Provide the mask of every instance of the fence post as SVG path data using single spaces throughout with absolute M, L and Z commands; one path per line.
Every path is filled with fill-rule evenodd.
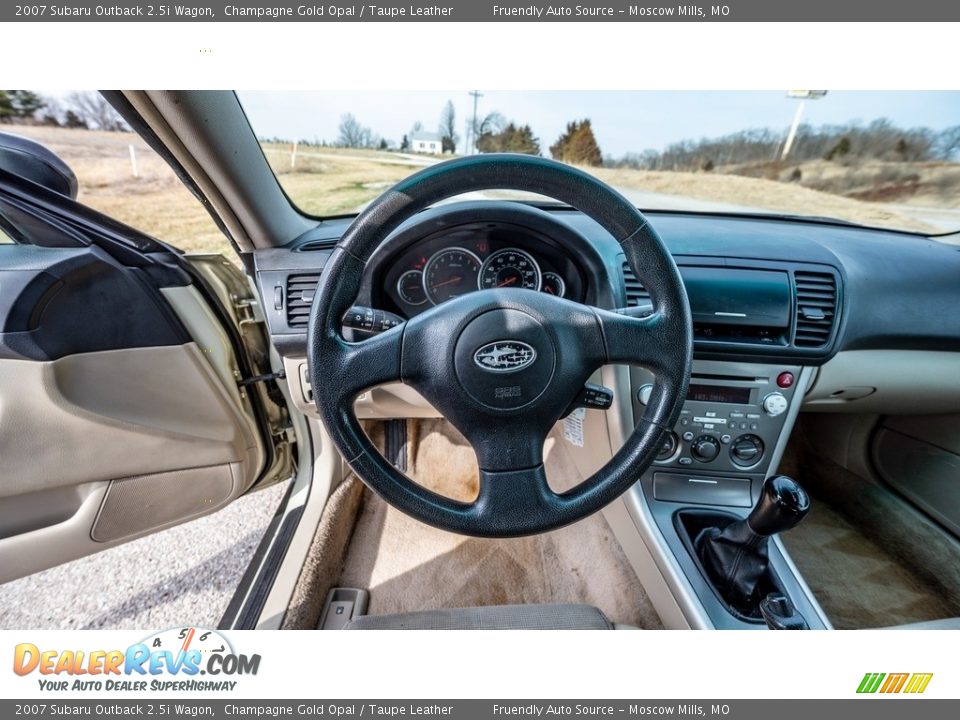
M 137 161 L 136 154 L 136 150 L 133 144 L 128 145 L 133 178 L 139 178 L 139 174 Z
M 298 141 L 295 140 L 292 145 L 291 162 L 291 170 L 295 169 L 298 145 Z

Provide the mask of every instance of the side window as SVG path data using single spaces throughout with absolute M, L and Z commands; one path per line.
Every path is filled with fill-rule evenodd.
M 4 232 L 2 228 L 0 228 L 0 244 L 12 244 L 13 240 Z
M 22 136 L 34 141 L 53 153 L 71 169 L 77 178 L 77 201 L 112 218 L 187 252 L 224 254 L 231 259 L 235 255 L 228 241 L 203 206 L 183 184 L 166 162 L 133 132 L 100 94 L 95 92 L 76 92 L 60 95 L 0 90 L 0 102 L 6 95 L 23 112 L 4 118 L 0 131 Z M 0 243 L 13 242 L 0 230 Z

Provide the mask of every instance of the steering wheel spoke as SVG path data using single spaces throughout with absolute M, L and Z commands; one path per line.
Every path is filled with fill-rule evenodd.
M 336 359 L 337 368 L 329 368 L 329 382 L 337 382 L 342 398 L 351 400 L 364 391 L 373 387 L 401 379 L 401 355 L 405 323 L 386 331 L 358 342 L 341 341 L 341 352 Z
M 553 419 L 548 416 L 530 417 L 521 415 L 511 417 L 485 418 L 466 424 L 461 423 L 461 432 L 474 449 L 481 472 L 496 473 L 510 472 L 519 469 L 534 467 L 542 463 L 544 446 L 548 434 L 553 424 Z
M 551 490 L 547 482 L 545 466 L 541 463 L 533 467 L 518 470 L 495 472 L 480 470 L 479 495 L 470 508 L 471 519 L 477 526 L 488 529 L 490 535 L 498 537 L 510 537 L 526 534 L 530 523 L 553 516 L 564 503 L 563 499 Z
M 665 331 L 665 325 L 662 314 L 654 314 L 640 318 L 596 308 L 595 312 L 603 339 L 603 347 L 598 350 L 598 354 L 602 354 L 602 362 L 606 364 L 621 364 L 640 365 L 652 368 L 658 368 L 674 354 L 670 346 L 670 339 Z

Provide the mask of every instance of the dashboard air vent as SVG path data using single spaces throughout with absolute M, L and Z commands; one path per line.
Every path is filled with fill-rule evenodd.
M 810 348 L 824 347 L 828 342 L 832 332 L 837 306 L 837 287 L 835 277 L 828 273 L 798 271 L 794 273 L 796 288 L 796 329 L 794 343 L 795 347 Z
M 290 328 L 308 327 L 310 311 L 319 281 L 319 275 L 298 274 L 288 276 L 286 286 L 287 308 L 287 323 Z
M 627 306 L 634 307 L 640 305 L 649 305 L 651 302 L 650 295 L 636 277 L 633 271 L 627 262 L 624 262 L 622 268 L 624 280 L 626 288 L 627 302 Z

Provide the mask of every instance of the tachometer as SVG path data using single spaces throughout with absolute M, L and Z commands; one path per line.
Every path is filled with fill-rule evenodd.
M 491 254 L 484 262 L 479 274 L 479 285 L 480 289 L 503 288 L 519 288 L 539 290 L 541 286 L 541 272 L 539 266 L 532 256 L 526 252 L 515 248 L 507 248 Z
M 411 270 L 402 274 L 398 280 L 396 286 L 397 293 L 403 302 L 413 306 L 417 306 L 425 303 L 427 299 L 424 288 L 423 281 L 423 273 L 419 270 Z
M 426 296 L 434 305 L 477 289 L 477 279 L 481 264 L 479 258 L 468 250 L 458 247 L 452 247 L 436 252 L 427 262 L 423 272 L 423 283 Z

